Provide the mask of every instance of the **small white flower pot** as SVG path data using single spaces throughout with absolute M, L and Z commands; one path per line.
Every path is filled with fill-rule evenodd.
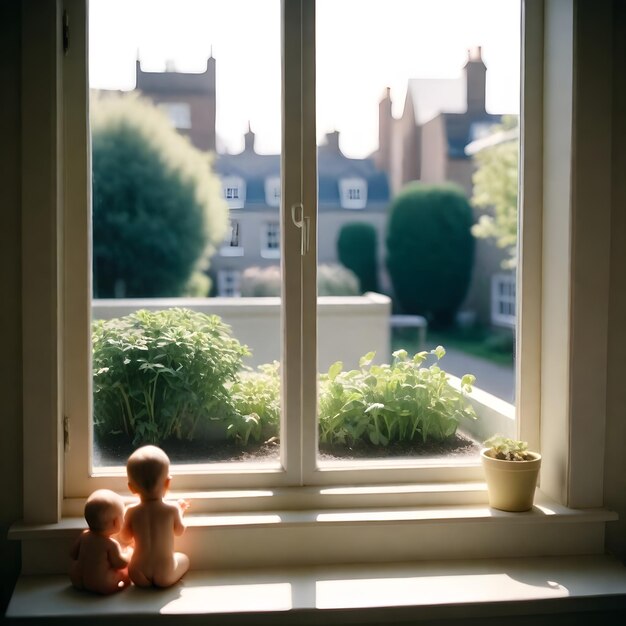
M 481 454 L 481 459 L 485 474 L 488 489 L 489 503 L 490 507 L 501 510 L 515 512 L 526 511 L 532 509 L 541 461 L 541 455 L 534 452 L 528 452 L 532 459 L 524 461 L 516 461 L 502 460 L 491 457 L 488 449 L 482 449 Z

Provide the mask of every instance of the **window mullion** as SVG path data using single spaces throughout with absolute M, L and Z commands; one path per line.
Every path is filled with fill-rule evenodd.
M 282 88 L 281 221 L 282 325 L 282 364 L 281 461 L 287 473 L 287 481 L 292 484 L 301 484 L 301 454 L 302 426 L 301 417 L 302 361 L 301 326 L 302 304 L 301 293 L 302 279 L 301 230 L 293 220 L 302 218 L 299 207 L 303 204 L 302 193 L 302 109 L 301 64 L 302 54 L 301 37 L 302 5 L 300 1 L 282 0 L 281 8 L 282 22 Z
M 317 357 L 318 353 L 317 346 L 317 170 L 315 64 L 315 0 L 302 0 L 302 102 L 303 128 L 302 132 L 303 154 L 302 162 L 303 180 L 303 214 L 307 229 L 307 250 L 303 258 L 302 277 L 302 426 L 303 437 L 302 444 L 302 467 L 305 482 L 311 482 L 311 477 L 316 465 L 318 442 L 317 413 L 317 376 L 318 370 Z

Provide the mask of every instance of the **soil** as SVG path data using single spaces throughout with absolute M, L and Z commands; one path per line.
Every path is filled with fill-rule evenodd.
M 375 446 L 366 442 L 360 442 L 355 446 L 320 445 L 319 459 L 325 462 L 374 459 L 405 458 L 419 459 L 449 457 L 457 458 L 478 456 L 481 445 L 458 432 L 452 437 L 442 442 L 394 443 L 384 447 Z M 173 464 L 183 464 L 253 462 L 267 463 L 280 461 L 280 445 L 278 439 L 274 438 L 267 442 L 259 443 L 250 443 L 245 448 L 230 441 L 215 443 L 209 443 L 197 440 L 191 441 L 172 439 L 161 444 Z M 134 448 L 128 440 L 119 436 L 111 436 L 94 444 L 94 466 L 107 467 L 123 465 Z

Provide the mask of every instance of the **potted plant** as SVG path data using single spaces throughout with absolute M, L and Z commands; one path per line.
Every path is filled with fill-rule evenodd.
M 481 452 L 481 457 L 488 489 L 489 503 L 492 508 L 514 512 L 531 510 L 541 462 L 541 455 L 535 452 L 528 451 L 526 442 L 507 438 L 499 435 L 495 435 L 483 443 L 485 447 Z

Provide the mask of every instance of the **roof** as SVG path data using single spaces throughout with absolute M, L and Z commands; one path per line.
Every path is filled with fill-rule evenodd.
M 408 84 L 408 90 L 411 100 L 416 124 L 421 125 L 436 117 L 440 112 L 461 113 L 466 112 L 467 102 L 465 73 L 460 77 L 453 79 L 409 79 Z
M 485 149 L 511 141 L 515 141 L 519 139 L 519 126 L 508 130 L 504 130 L 492 133 L 487 136 L 479 138 L 473 141 L 465 147 L 465 152 L 468 156 L 472 156 Z
M 477 140 L 487 137 L 491 132 L 494 125 L 501 122 L 501 115 L 491 114 L 485 113 L 479 116 L 475 115 L 470 116 L 466 113 L 443 113 L 448 149 L 448 156 L 452 158 L 468 158 L 465 149 L 467 145 Z
M 318 206 L 320 210 L 336 210 L 340 207 L 339 180 L 352 177 L 366 179 L 368 187 L 366 211 L 371 210 L 375 211 L 386 210 L 390 197 L 387 175 L 376 167 L 372 158 L 354 159 L 346 157 L 337 149 L 323 145 L 318 148 Z M 239 154 L 217 154 L 215 167 L 216 173 L 221 176 L 240 176 L 246 183 L 246 208 L 266 207 L 265 190 L 265 182 L 267 178 L 280 176 L 280 155 L 260 155 L 251 150 L 245 150 Z

